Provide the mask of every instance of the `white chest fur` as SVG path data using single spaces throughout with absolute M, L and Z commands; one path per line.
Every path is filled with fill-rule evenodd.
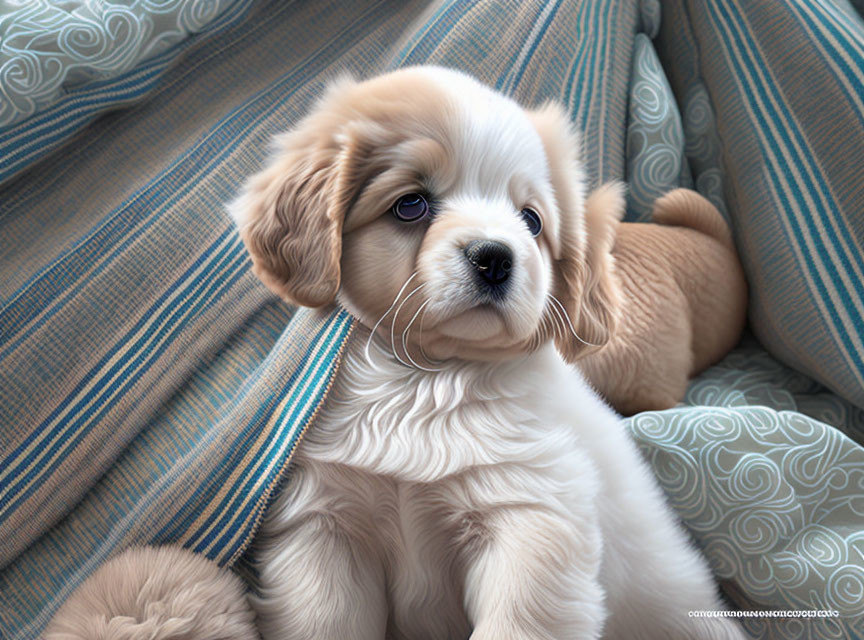
M 740 633 L 728 620 L 688 618 L 687 610 L 720 608 L 705 563 L 689 546 L 621 422 L 549 346 L 517 361 L 497 365 L 460 363 L 437 373 L 414 370 L 376 354 L 371 365 L 364 357 L 365 335 L 353 336 L 344 363 L 324 410 L 302 445 L 284 491 L 270 509 L 256 541 L 260 596 L 253 599 L 264 639 L 288 639 L 387 640 L 541 638 L 659 638 L 740 639 Z
M 547 455 L 558 455 L 575 445 L 571 399 L 581 386 L 577 377 L 550 347 L 525 358 L 503 364 L 469 363 L 446 366 L 436 373 L 409 368 L 372 348 L 370 362 L 364 355 L 362 336 L 355 336 L 321 418 L 307 436 L 300 453 L 303 459 L 343 464 L 375 474 L 412 482 L 434 482 L 475 466 L 536 461 Z
M 365 336 L 359 331 L 348 347 L 345 360 L 321 416 L 303 440 L 289 484 L 271 510 L 262 529 L 261 561 L 271 565 L 280 563 L 278 538 L 307 537 L 322 526 L 350 540 L 350 557 L 371 558 L 369 570 L 381 569 L 374 587 L 383 587 L 388 613 L 388 638 L 424 638 L 467 637 L 468 625 L 464 610 L 465 555 L 484 534 L 482 522 L 486 514 L 502 506 L 541 504 L 575 526 L 592 507 L 596 484 L 592 463 L 579 448 L 576 430 L 572 428 L 574 397 L 590 393 L 550 346 L 520 360 L 503 364 L 464 363 L 434 373 L 408 368 L 373 348 L 371 362 L 364 356 Z

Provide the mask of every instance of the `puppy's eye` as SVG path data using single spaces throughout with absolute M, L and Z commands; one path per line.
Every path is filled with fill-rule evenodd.
M 418 193 L 410 193 L 400 197 L 392 207 L 393 215 L 398 219 L 405 222 L 412 222 L 417 221 L 423 218 L 428 214 L 430 209 L 427 201 L 424 196 Z
M 538 213 L 530 207 L 526 207 L 521 210 L 521 215 L 528 228 L 529 231 L 534 238 L 539 235 L 542 229 L 542 221 Z

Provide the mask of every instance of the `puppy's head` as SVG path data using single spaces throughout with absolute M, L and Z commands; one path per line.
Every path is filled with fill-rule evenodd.
M 269 287 L 290 302 L 318 308 L 337 300 L 365 324 L 386 336 L 396 355 L 419 363 L 424 358 L 495 359 L 534 349 L 551 338 L 569 361 L 607 342 L 615 323 L 617 307 L 610 252 L 615 225 L 623 209 L 620 190 L 611 189 L 607 205 L 585 213 L 584 175 L 578 161 L 579 143 L 563 110 L 553 104 L 531 112 L 459 72 L 416 66 L 359 83 L 339 81 L 294 130 L 276 139 L 276 154 L 264 170 L 250 179 L 231 210 L 252 257 L 255 272 Z

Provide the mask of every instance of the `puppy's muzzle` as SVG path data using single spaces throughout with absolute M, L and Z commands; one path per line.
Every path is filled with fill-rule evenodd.
M 514 257 L 511 248 L 502 242 L 487 240 L 477 240 L 469 243 L 464 250 L 464 254 L 469 263 L 474 267 L 479 284 L 487 291 L 496 296 L 504 294 L 513 268 Z

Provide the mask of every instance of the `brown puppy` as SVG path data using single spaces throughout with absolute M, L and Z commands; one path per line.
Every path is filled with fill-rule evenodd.
M 247 603 L 244 584 L 238 577 L 202 556 L 178 546 L 131 548 L 105 563 L 75 591 L 54 616 L 43 636 L 44 640 L 257 640 L 259 636 L 254 623 L 254 613 Z
M 587 378 L 615 409 L 626 415 L 648 410 L 660 410 L 675 406 L 684 396 L 689 378 L 721 359 L 738 341 L 746 320 L 747 285 L 728 227 L 718 210 L 706 199 L 691 189 L 676 189 L 655 202 L 653 216 L 654 223 L 620 223 L 613 251 L 620 289 L 621 309 L 617 330 L 605 347 L 582 358 L 579 364 Z M 623 213 L 624 208 L 623 189 L 617 185 L 606 185 L 593 192 L 586 202 L 586 210 Z

